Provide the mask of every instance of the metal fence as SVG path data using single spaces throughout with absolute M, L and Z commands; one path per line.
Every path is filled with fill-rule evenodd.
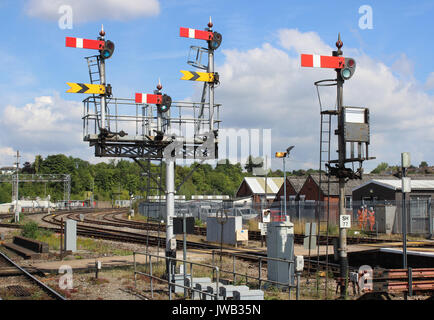
M 401 233 L 402 227 L 402 215 L 403 205 L 401 201 L 349 201 L 346 205 L 346 214 L 351 215 L 351 228 L 366 231 L 380 233 Z M 328 219 L 330 227 L 339 226 L 339 206 L 338 202 L 314 201 L 287 201 L 287 213 L 292 222 L 300 221 L 311 222 L 315 222 L 319 220 L 323 223 Z M 433 210 L 430 199 L 413 199 L 406 202 L 407 231 L 411 234 L 434 235 L 434 217 Z M 280 215 L 284 212 L 284 201 L 274 203 L 270 206 L 272 217 Z
M 351 215 L 351 228 L 362 231 L 380 233 L 401 233 L 402 227 L 402 201 L 347 201 L 346 206 L 346 214 Z M 260 219 L 263 206 L 256 204 L 250 205 L 236 206 L 230 201 L 215 202 L 211 201 L 197 200 L 199 201 L 181 201 L 175 202 L 175 211 L 177 216 L 182 217 L 185 212 L 185 216 L 191 216 L 204 222 L 208 216 L 215 216 L 219 209 L 226 209 L 229 215 L 243 217 L 243 224 L 252 219 Z M 328 217 L 329 225 L 332 228 L 339 226 L 339 202 L 315 201 L 291 201 L 286 202 L 286 212 L 292 222 L 315 222 L 319 220 L 324 225 Z M 413 199 L 406 202 L 407 229 L 409 234 L 434 235 L 434 214 L 430 199 Z M 165 220 L 166 215 L 165 202 L 142 202 L 139 206 L 139 214 L 146 216 L 154 220 Z M 284 213 L 284 201 L 275 201 L 269 206 L 272 221 L 280 221 Z
M 215 216 L 220 209 L 227 209 L 228 215 L 235 216 L 243 216 L 243 222 L 260 216 L 260 211 L 250 206 L 234 206 L 232 202 L 220 201 L 193 200 L 191 201 L 175 201 L 175 216 L 181 217 L 185 214 L 186 217 L 192 216 L 196 219 L 206 222 L 206 218 L 209 216 Z M 139 205 L 139 214 L 148 217 L 153 220 L 166 220 L 166 205 L 164 201 L 160 202 L 141 202 Z
M 261 290 L 265 287 L 273 286 L 288 290 L 288 299 L 291 300 L 291 289 L 296 289 L 296 299 L 299 300 L 300 284 L 300 272 L 295 273 L 291 272 L 290 267 L 295 262 L 293 260 L 265 257 L 240 253 L 231 253 L 225 252 L 222 256 L 222 253 L 212 249 L 212 259 L 211 264 L 202 263 L 168 257 L 162 257 L 158 255 L 147 252 L 133 252 L 134 260 L 134 276 L 135 286 L 137 289 L 137 274 L 149 277 L 149 287 L 151 294 L 151 298 L 154 298 L 154 281 L 167 284 L 167 293 L 170 301 L 173 299 L 173 292 L 176 287 L 184 288 L 184 298 L 194 298 L 197 292 L 200 298 L 205 300 L 210 299 L 217 300 L 222 299 L 219 293 L 219 286 L 224 285 L 221 283 L 227 281 L 234 285 L 238 283 L 243 283 L 251 289 L 254 288 Z M 287 265 L 289 283 L 285 283 L 267 279 L 267 265 L 269 261 L 279 262 Z M 211 281 L 215 283 L 215 291 L 212 293 L 193 287 L 194 271 L 199 269 L 199 273 L 203 276 L 204 272 L 210 276 Z M 237 261 L 248 259 L 254 268 L 257 263 L 257 274 L 248 273 L 247 270 L 243 273 L 237 265 Z M 146 263 L 143 271 L 138 271 L 136 260 L 137 255 L 146 255 Z M 164 265 L 164 261 L 170 274 L 165 278 L 155 272 L 157 265 Z M 185 279 L 181 283 L 176 283 L 175 278 L 177 264 L 184 265 L 185 272 L 177 274 Z M 222 268 L 222 260 L 223 255 L 228 256 L 232 261 L 232 270 Z M 223 279 L 223 274 L 230 277 L 230 279 Z M 217 255 L 220 259 L 220 266 L 217 266 L 218 262 Z M 189 279 L 189 286 L 186 286 L 186 279 Z

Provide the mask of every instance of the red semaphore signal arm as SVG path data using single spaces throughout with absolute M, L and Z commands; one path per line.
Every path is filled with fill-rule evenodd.
M 340 69 L 344 68 L 345 64 L 345 58 L 343 57 L 330 56 L 326 56 L 307 54 L 301 54 L 301 66 L 304 67 L 327 68 Z
M 71 37 L 66 37 L 66 47 L 80 48 L 89 49 L 101 50 L 104 48 L 105 42 L 100 40 L 95 40 L 79 38 Z
M 205 40 L 212 40 L 213 38 L 213 33 L 208 31 L 198 30 L 189 28 L 185 28 L 181 27 L 180 30 L 180 36 L 182 37 L 198 39 Z
M 162 95 L 154 94 L 148 94 L 140 93 L 136 93 L 135 96 L 135 102 L 137 103 L 156 104 L 162 104 Z

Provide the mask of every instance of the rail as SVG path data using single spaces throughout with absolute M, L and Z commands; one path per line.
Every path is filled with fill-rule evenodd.
M 4 258 L 7 262 L 11 264 L 18 269 L 28 278 L 35 283 L 44 290 L 44 291 L 58 300 L 68 300 L 54 290 L 43 283 L 33 276 L 20 266 L 13 261 L 7 256 L 1 252 L 0 253 L 1 257 Z

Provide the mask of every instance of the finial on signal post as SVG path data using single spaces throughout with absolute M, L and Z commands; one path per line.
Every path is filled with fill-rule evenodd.
M 210 16 L 208 24 L 209 29 L 210 29 L 214 26 L 213 25 L 212 21 L 211 16 Z
M 99 33 L 99 34 L 103 39 L 105 35 L 105 32 L 103 28 L 103 24 L 102 23 L 101 30 Z
M 162 87 L 161 82 L 159 77 L 158 83 L 156 89 L 157 87 L 157 90 L 161 91 Z
M 343 41 L 342 43 L 340 33 L 338 33 L 338 41 L 336 42 L 336 46 L 338 49 L 337 53 L 339 54 L 337 55 L 342 55 L 342 53 L 343 53 L 341 49 L 343 45 Z

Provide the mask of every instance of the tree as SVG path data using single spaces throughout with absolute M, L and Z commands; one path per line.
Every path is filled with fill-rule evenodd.
M 41 155 L 36 155 L 35 158 L 35 162 L 33 164 L 34 171 L 37 175 L 40 171 L 40 167 L 43 160 Z
M 28 174 L 33 174 L 35 173 L 34 168 L 33 168 L 31 163 L 27 161 L 23 164 L 23 168 L 21 169 L 21 173 Z
M 422 161 L 419 166 L 419 168 L 424 168 L 428 167 L 428 163 L 426 161 Z
M 375 169 L 371 171 L 371 174 L 379 174 L 386 170 L 389 167 L 388 163 L 384 162 L 381 162 Z

